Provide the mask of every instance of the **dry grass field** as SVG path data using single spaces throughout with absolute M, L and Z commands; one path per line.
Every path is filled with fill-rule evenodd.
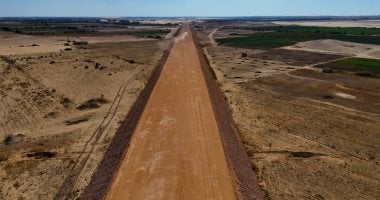
M 1 51 L 0 66 L 0 140 L 0 199 L 53 199 L 63 193 L 67 196 L 77 197 L 88 183 L 116 130 L 124 119 L 130 108 L 141 91 L 155 66 L 168 46 L 169 40 L 151 40 L 141 39 L 137 41 L 126 38 L 120 40 L 117 35 L 106 39 L 92 37 L 97 42 L 84 45 L 57 46 L 70 49 L 63 50 L 48 49 L 45 53 L 12 50 L 12 56 Z M 43 39 L 39 36 L 31 36 L 17 35 L 24 40 L 28 38 L 39 38 L 38 44 Z M 0 40 L 11 37 L 9 33 L 5 33 Z M 49 38 L 44 40 L 49 45 L 54 46 Z M 0 49 L 8 47 L 1 43 Z
M 120 194 L 126 191 L 124 184 L 138 192 L 127 195 L 145 197 L 149 194 L 172 195 L 174 187 L 177 195 L 194 196 L 193 188 L 203 199 L 210 190 L 214 196 L 221 195 L 216 185 L 223 183 L 230 198 L 249 192 L 254 186 L 239 180 L 257 180 L 251 168 L 257 172 L 259 184 L 267 199 L 380 199 L 380 59 L 380 29 L 375 28 L 377 21 L 317 21 L 288 26 L 288 22 L 236 20 L 198 20 L 190 24 L 185 22 L 180 33 L 177 24 L 185 19 L 141 19 L 101 22 L 94 18 L 74 19 L 52 19 L 39 18 L 31 20 L 0 21 L 0 199 L 79 199 L 85 189 L 96 194 L 109 191 L 107 185 L 121 176 L 127 177 L 121 183 Z M 228 112 L 229 107 L 249 159 L 245 155 L 235 134 L 236 130 Z M 198 40 L 213 72 L 201 68 L 206 62 L 197 51 Z M 127 164 L 132 176 L 117 168 L 119 162 Z M 121 139 L 133 133 L 132 144 Z M 109 182 L 98 182 L 96 175 L 105 177 Z M 132 107 L 133 114 L 130 122 L 125 118 Z M 180 143 L 184 143 L 179 151 L 170 151 Z M 239 167 L 234 166 L 241 161 L 230 155 L 245 159 Z M 110 173 L 109 159 L 117 173 Z M 210 173 L 220 172 L 223 181 Z M 153 75 L 154 81 L 149 81 L 155 66 L 159 66 Z M 172 44 L 174 49 L 170 54 L 166 51 Z M 233 147 L 241 148 L 234 155 Z M 157 175 L 154 179 L 140 177 Z M 195 137 L 180 137 L 179 133 Z M 224 95 L 219 95 L 219 86 Z M 211 187 L 202 187 L 207 182 Z M 212 80 L 214 74 L 218 84 Z M 230 188 L 227 182 L 234 182 Z M 167 62 L 159 62 L 168 57 Z
M 307 52 L 303 47 L 266 49 L 252 48 L 248 49 L 212 44 L 209 33 L 218 27 L 214 21 L 211 25 L 206 22 L 198 30 L 198 37 L 205 46 L 204 50 L 228 101 L 243 142 L 250 157 L 252 165 L 258 173 L 260 184 L 268 199 L 379 199 L 380 175 L 380 134 L 380 79 L 358 76 L 350 72 L 342 71 L 324 71 L 319 65 L 328 66 L 330 62 L 354 55 L 361 56 L 360 48 L 369 48 L 361 44 L 338 42 L 323 42 L 324 46 L 312 45 L 314 41 L 306 42 Z M 231 35 L 219 28 L 214 37 Z M 347 44 L 356 46 L 356 48 L 344 48 Z M 320 47 L 325 51 L 310 50 Z M 371 48 L 380 48 L 374 44 Z M 336 45 L 340 47 L 334 52 Z M 239 33 L 239 28 L 233 31 Z M 243 35 L 248 30 L 242 30 Z

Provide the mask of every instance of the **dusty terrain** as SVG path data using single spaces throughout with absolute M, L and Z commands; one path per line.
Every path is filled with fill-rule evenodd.
M 254 198 L 246 194 L 257 187 L 257 179 L 267 199 L 380 199 L 380 134 L 380 79 L 359 76 L 341 71 L 323 72 L 319 65 L 353 56 L 372 58 L 379 58 L 379 46 L 324 40 L 305 42 L 283 48 L 244 49 L 216 45 L 214 38 L 251 33 L 255 31 L 222 29 L 223 26 L 267 26 L 269 22 L 229 21 L 196 23 L 197 36 L 186 24 L 175 42 L 171 54 L 164 53 L 176 33 L 174 28 L 164 37 L 143 33 L 140 37 L 118 34 L 126 28 L 118 24 L 100 28 L 94 36 L 90 29 L 83 29 L 88 35 L 62 36 L 62 29 L 52 36 L 24 35 L 0 31 L 0 199 L 78 199 L 91 185 L 97 199 L 106 193 L 108 199 L 132 198 L 169 199 L 187 198 L 202 199 L 219 199 Z M 213 71 L 206 72 L 208 65 L 197 49 L 196 35 Z M 107 182 L 98 183 L 94 174 L 109 178 Z M 74 45 L 72 40 L 90 42 L 84 45 Z M 378 21 L 367 21 L 355 26 L 367 26 Z M 146 23 L 168 23 L 168 21 L 146 20 Z M 127 115 L 133 118 L 135 125 L 128 124 Z M 147 84 L 149 77 L 155 77 L 156 82 Z M 117 152 L 112 149 L 114 143 L 118 143 Z M 150 24 L 152 29 L 163 27 Z M 235 123 L 240 137 L 236 137 Z M 166 65 L 161 65 L 168 55 Z M 213 74 L 219 83 L 213 82 Z M 234 120 L 230 119 L 228 107 Z M 6 25 L 17 25 L 17 21 Z
M 301 42 L 297 44 L 292 46 L 284 47 L 284 49 L 297 50 L 316 52 L 335 54 L 340 54 L 348 56 L 355 56 L 365 58 L 373 58 L 380 59 L 380 46 L 378 45 L 361 44 L 357 43 L 339 41 L 335 40 L 316 40 L 314 41 Z
M 380 79 L 354 76 L 346 73 L 322 73 L 322 70 L 312 66 L 352 55 L 355 50 L 359 53 L 364 53 L 356 49 L 349 51 L 338 49 L 336 53 L 331 49 L 321 49 L 326 51 L 315 52 L 305 51 L 301 48 L 287 49 L 244 49 L 220 46 L 213 45 L 203 48 L 208 58 L 223 91 L 230 104 L 234 119 L 251 160 L 252 165 L 258 173 L 261 188 L 265 190 L 267 199 L 379 199 L 380 175 L 380 161 L 378 156 L 380 152 L 380 118 L 379 89 Z M 199 29 L 198 36 L 203 44 L 212 44 L 208 34 L 218 26 L 212 26 L 211 28 Z
M 189 26 L 185 25 L 174 45 L 157 83 L 133 134 L 130 144 L 107 195 L 107 199 L 223 199 L 236 199 L 233 183 L 224 152 L 218 129 L 197 53 Z
M 120 42 L 137 41 L 153 40 L 146 38 L 140 38 L 132 36 L 126 35 L 102 36 L 96 36 L 92 37 L 86 36 L 71 37 L 53 36 L 33 36 L 18 34 L 8 33 L 0 31 L 0 35 L 4 36 L 0 40 L 0 55 L 20 55 L 27 54 L 40 53 L 57 52 L 62 51 L 66 48 L 74 48 L 72 44 L 66 46 L 67 40 L 78 41 L 86 41 L 90 43 Z
M 89 181 L 111 139 L 145 84 L 153 68 L 161 57 L 163 50 L 167 47 L 168 41 L 164 40 L 135 41 L 121 42 L 116 38 L 116 42 L 90 44 L 67 51 L 52 52 L 43 54 L 37 53 L 13 56 L 3 56 L 0 60 L 0 111 L 0 136 L 1 140 L 0 149 L 0 199 L 63 199 L 69 197 L 74 199 L 78 196 Z

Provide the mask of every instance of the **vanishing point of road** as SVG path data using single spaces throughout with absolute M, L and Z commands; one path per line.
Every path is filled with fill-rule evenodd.
M 131 139 L 130 144 L 105 198 L 108 199 L 225 199 L 236 199 L 233 180 L 227 162 L 210 98 L 192 33 L 189 24 L 184 24 L 175 42 L 139 121 Z

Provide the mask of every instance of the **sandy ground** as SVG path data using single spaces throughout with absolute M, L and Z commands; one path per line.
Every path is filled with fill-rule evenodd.
M 361 27 L 376 28 L 380 28 L 380 20 L 358 20 L 356 21 L 276 21 L 272 22 L 275 24 L 284 25 L 291 25 L 310 26 L 314 26 L 333 27 Z
M 44 54 L 32 54 L 25 56 L 9 57 L 16 60 L 14 65 L 0 59 L 0 140 L 0 199 L 52 199 L 77 198 L 87 184 L 101 159 L 105 149 L 142 89 L 154 66 L 160 58 L 165 47 L 165 41 L 140 41 L 138 42 L 106 43 L 90 44 L 84 49 Z
M 248 151 L 252 159 L 252 164 L 258 169 L 262 187 L 266 190 L 270 199 L 378 199 L 380 195 L 377 189 L 380 183 L 376 177 L 380 175 L 379 166 L 379 138 L 377 134 L 380 130 L 379 106 L 377 102 L 379 90 L 374 88 L 372 84 L 378 85 L 378 81 L 368 83 L 361 78 L 360 83 L 365 85 L 359 87 L 355 82 L 346 81 L 350 77 L 338 77 L 314 76 L 313 72 L 307 71 L 290 76 L 286 74 L 254 80 L 238 86 L 238 89 L 227 94 L 231 104 L 240 131 L 243 136 Z M 339 94 L 354 96 L 361 101 L 344 98 Z M 333 100 L 326 100 L 326 96 L 331 96 Z M 377 91 L 373 97 L 372 90 Z M 372 88 L 367 92 L 363 92 L 368 88 Z M 344 81 L 352 84 L 347 86 Z M 338 87 L 344 84 L 344 88 Z
M 380 45 L 373 45 L 363 44 L 333 40 L 316 40 L 314 41 L 301 42 L 291 46 L 285 47 L 282 49 L 298 50 L 314 52 L 331 53 L 336 54 L 340 54 L 350 56 L 354 56 L 366 58 L 373 58 L 380 59 Z
M 271 51 L 265 50 L 232 48 L 220 46 L 211 46 L 204 49 L 204 51 L 210 61 L 211 60 L 210 64 L 215 69 L 215 73 L 219 80 L 223 82 L 236 83 L 244 82 L 261 77 L 266 77 L 293 71 L 305 66 L 309 66 L 319 64 L 322 60 L 326 61 L 339 59 L 343 56 L 335 55 L 330 55 L 317 53 L 313 53 L 296 50 L 275 49 Z M 247 53 L 247 57 L 242 57 L 242 52 Z M 306 57 L 309 59 L 304 59 Z
M 86 41 L 90 43 L 96 43 L 119 42 L 125 42 L 153 40 L 146 38 L 140 38 L 128 35 L 103 36 L 83 37 L 73 37 L 51 36 L 33 36 L 17 34 L 2 32 L 0 32 L 0 55 L 21 55 L 26 54 L 41 53 L 56 52 L 64 50 L 66 48 L 76 48 L 72 46 L 65 46 L 64 44 L 69 40 L 82 41 Z
M 17 55 L 37 53 L 57 52 L 65 48 L 64 44 L 67 38 L 63 37 L 53 37 L 55 36 L 43 37 L 32 36 L 16 34 L 0 32 L 3 36 L 0 40 L 0 55 Z
M 260 184 L 269 199 L 380 199 L 380 194 L 378 189 L 380 185 L 379 176 L 379 154 L 380 110 L 380 106 L 378 102 L 380 91 L 378 79 L 358 77 L 347 74 L 326 74 L 317 69 L 309 66 L 334 58 L 311 52 L 300 51 L 264 50 L 253 50 L 216 46 L 211 46 L 204 49 L 208 57 L 228 101 L 246 149 L 251 159 L 252 167 L 258 171 Z M 249 55 L 243 59 L 240 52 L 245 52 Z
M 233 183 L 227 163 L 210 100 L 198 57 L 189 26 L 185 25 L 175 43 L 166 64 L 147 104 L 131 140 L 131 143 L 111 186 L 107 199 L 231 199 L 236 199 Z

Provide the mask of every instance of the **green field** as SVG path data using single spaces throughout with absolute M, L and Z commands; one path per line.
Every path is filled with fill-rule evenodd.
M 130 35 L 138 37 L 153 38 L 158 39 L 170 32 L 170 30 L 166 29 L 160 29 L 138 30 L 133 30 L 133 29 L 125 31 L 105 32 L 98 32 L 93 29 L 89 26 L 85 27 L 83 26 L 79 28 L 79 26 L 53 25 L 48 26 L 11 26 L 1 27 L 0 25 L 0 30 L 21 34 L 34 35 L 51 35 L 60 36 L 65 35 L 63 36 L 71 35 L 69 36 L 86 35 L 91 36 L 114 35 Z
M 76 27 L 68 26 L 63 26 L 65 25 L 61 26 L 6 26 L 0 27 L 1 30 L 20 34 L 37 35 L 53 35 L 74 34 L 78 34 L 89 33 L 94 32 L 94 30 L 88 29 L 84 29 Z
M 263 32 L 259 33 L 237 37 L 233 37 L 227 38 L 217 39 L 218 43 L 223 45 L 236 47 L 247 48 L 275 48 L 293 45 L 299 42 L 314 40 L 323 39 L 331 39 L 344 41 L 351 42 L 369 44 L 375 44 L 380 45 L 380 36 L 360 35 L 335 34 L 325 33 L 321 33 L 309 32 L 311 33 L 303 32 Z
M 147 30 L 131 31 L 127 31 L 126 34 L 135 36 L 140 37 L 152 38 L 156 38 L 157 39 L 162 37 L 169 33 L 171 31 L 168 29 L 159 29 L 155 30 Z
M 372 77 L 379 77 L 380 75 L 380 60 L 376 59 L 356 58 L 349 58 L 341 60 L 340 60 L 325 64 L 319 66 L 317 67 L 326 68 L 330 68 L 334 70 L 340 71 L 344 71 L 353 72 L 358 75 Z
M 306 26 L 265 26 L 261 27 L 250 27 L 242 28 L 240 29 L 259 31 L 283 32 L 302 33 L 316 33 L 329 34 L 333 34 L 340 35 L 338 34 L 349 35 L 379 35 L 380 37 L 380 28 L 376 28 L 354 27 L 326 27 Z M 226 28 L 229 29 L 231 28 Z
M 34 35 L 44 35 L 67 36 L 78 36 L 83 35 L 92 36 L 115 35 L 131 35 L 139 37 L 157 38 L 157 39 L 168 33 L 171 30 L 165 29 L 152 28 L 146 29 L 134 29 L 130 26 L 138 26 L 142 25 L 138 22 L 131 22 L 128 20 L 122 20 L 118 22 L 109 22 L 105 23 L 101 22 L 96 18 L 39 18 L 37 19 L 14 19 L 11 21 L 1 21 L 4 23 L 0 23 L 0 30 L 10 32 L 21 34 Z M 98 30 L 107 29 L 113 29 L 111 28 L 120 29 L 125 29 L 125 31 L 121 31 L 119 30 L 103 32 Z M 149 26 L 157 26 L 154 24 L 149 24 Z M 167 26 L 175 26 L 171 24 Z

